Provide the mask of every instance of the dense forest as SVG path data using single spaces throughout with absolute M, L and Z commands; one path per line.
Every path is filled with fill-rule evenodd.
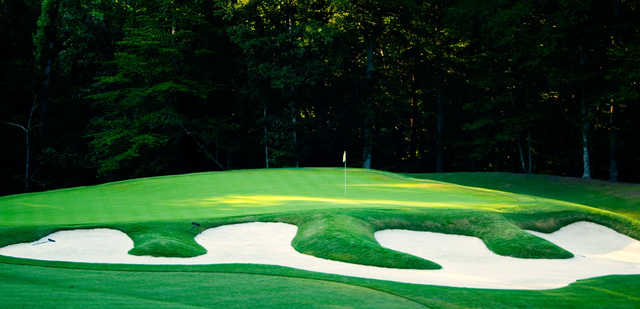
M 640 1 L 504 0 L 471 1 L 369 0 L 0 0 L 0 99 L 0 136 L 2 140 L 0 194 L 98 183 L 135 177 L 240 168 L 340 166 L 343 150 L 348 151 L 349 166 L 408 172 L 503 171 L 550 174 L 640 182 Z

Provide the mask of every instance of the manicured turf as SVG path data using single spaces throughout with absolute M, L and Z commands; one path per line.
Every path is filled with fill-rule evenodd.
M 256 307 L 279 308 L 324 308 L 329 307 L 340 308 L 349 307 L 370 308 L 374 307 L 389 308 L 422 308 L 421 304 L 409 300 L 403 297 L 355 285 L 288 276 L 216 272 L 133 272 L 111 271 L 76 270 L 28 266 L 17 266 L 11 267 L 0 264 L 1 283 L 3 306 L 7 308 L 93 308 L 97 307 L 124 308 L 136 307 L 177 308 L 211 307 L 220 308 L 245 308 L 254 303 Z M 35 300 L 33 295 L 43 295 Z
M 590 182 L 579 182 L 568 189 L 559 189 L 567 184 L 540 176 L 505 175 L 519 180 L 508 182 L 513 192 L 496 190 L 502 187 L 478 180 L 475 188 L 437 181 L 446 180 L 462 183 L 472 177 L 462 174 L 424 174 L 407 176 L 377 171 L 350 169 L 346 195 L 343 186 L 343 171 L 339 169 L 271 169 L 267 170 L 244 170 L 137 179 L 95 186 L 0 197 L 0 245 L 34 240 L 56 230 L 83 227 L 110 227 L 125 231 L 135 242 L 132 254 L 164 256 L 195 256 L 205 252 L 192 238 L 202 229 L 232 223 L 256 221 L 275 221 L 296 224 L 300 228 L 292 244 L 299 251 L 321 257 L 363 264 L 402 268 L 438 268 L 437 263 L 380 247 L 372 236 L 375 231 L 392 227 L 478 236 L 497 254 L 531 258 L 569 258 L 572 254 L 542 239 L 521 230 L 525 228 L 548 232 L 575 221 L 588 220 L 608 226 L 635 238 L 640 238 L 640 223 L 637 214 L 639 184 L 607 185 L 609 189 L 595 190 Z M 595 279 L 554 291 L 495 291 L 422 286 L 348 278 L 298 271 L 280 267 L 239 265 L 199 267 L 195 266 L 173 267 L 120 266 L 42 262 L 0 258 L 0 291 L 25 291 L 2 294 L 0 300 L 10 304 L 25 299 L 41 299 L 45 305 L 58 293 L 74 306 L 82 306 L 84 294 L 96 298 L 98 306 L 111 307 L 126 302 L 144 307 L 221 307 L 214 304 L 230 307 L 280 307 L 287 302 L 301 307 L 318 306 L 372 307 L 389 308 L 395 305 L 406 308 L 419 304 L 436 307 L 474 306 L 485 307 L 597 306 L 605 304 L 634 307 L 638 302 L 639 276 L 624 276 Z M 53 292 L 40 293 L 42 288 L 50 285 Z M 553 183 L 553 190 L 544 190 L 547 182 Z M 605 298 L 600 302 L 587 301 L 594 297 Z M 182 287 L 193 278 L 191 288 Z M 77 282 L 71 288 L 62 282 Z M 91 268 L 84 271 L 70 268 Z M 248 274 L 230 276 L 239 272 Z
M 99 265 L 92 264 L 70 265 L 66 263 L 35 263 L 49 266 L 0 264 L 0 287 L 3 306 L 10 308 L 110 308 L 118 307 L 141 308 L 383 308 L 638 308 L 640 283 L 640 276 L 609 276 L 579 281 L 565 288 L 537 291 L 472 289 L 410 284 L 337 276 L 274 266 L 235 264 L 231 265 L 185 266 Z M 2 259 L 6 263 L 22 263 L 8 259 Z
M 587 180 L 579 178 L 544 175 L 535 175 L 507 173 L 487 173 L 461 172 L 459 173 L 411 174 L 408 176 L 458 184 L 467 186 L 478 187 L 523 194 L 572 202 L 610 210 L 640 220 L 640 185 L 629 183 L 615 183 L 598 180 Z

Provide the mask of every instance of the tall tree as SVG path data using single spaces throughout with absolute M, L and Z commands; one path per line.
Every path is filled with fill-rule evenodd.
M 9 163 L 1 165 L 6 178 L 0 180 L 0 193 L 16 192 L 22 190 L 27 191 L 31 189 L 32 148 L 36 118 L 37 97 L 34 93 L 35 83 L 32 34 L 36 29 L 36 22 L 40 9 L 40 1 L 1 1 L 0 6 L 0 38 L 5 44 L 0 51 L 0 97 L 2 101 L 0 105 L 0 136 L 6 145 L 16 145 L 16 147 L 5 147 L 0 156 L 0 162 Z
M 638 37 L 640 30 L 637 20 L 640 16 L 640 10 L 634 2 L 613 1 L 610 8 L 608 27 L 609 40 L 607 45 L 607 60 L 605 66 L 605 78 L 608 91 L 601 98 L 600 112 L 598 116 L 596 126 L 607 131 L 609 146 L 609 181 L 617 181 L 619 176 L 618 161 L 618 137 L 623 128 L 632 128 L 633 124 L 622 116 L 628 113 L 628 106 L 635 104 L 640 100 L 640 41 Z
M 551 61 L 556 65 L 552 67 L 551 83 L 559 92 L 567 106 L 567 119 L 577 127 L 580 135 L 582 160 L 582 178 L 592 178 L 591 157 L 591 145 L 592 124 L 603 89 L 596 86 L 602 83 L 602 70 L 606 53 L 607 32 L 600 26 L 607 16 L 601 12 L 608 11 L 605 3 L 596 1 L 562 1 L 555 12 L 550 16 L 550 22 L 558 29 L 553 38 L 557 46 L 552 52 Z
M 218 121 L 222 117 L 213 117 L 206 112 L 208 105 L 213 103 L 222 76 L 212 75 L 201 69 L 216 63 L 213 47 L 216 42 L 216 33 L 196 31 L 200 29 L 211 31 L 209 27 L 200 27 L 208 22 L 206 12 L 207 6 L 201 7 L 196 4 L 170 1 L 150 0 L 124 6 L 128 15 L 124 28 L 124 37 L 118 44 L 118 50 L 107 75 L 100 76 L 94 86 L 93 94 L 89 96 L 99 114 L 91 121 L 90 144 L 100 177 L 112 178 L 123 177 L 122 171 L 133 170 L 135 176 L 169 172 L 176 168 L 188 167 L 187 162 L 179 159 L 196 151 L 223 170 L 224 166 L 211 152 L 208 139 L 203 138 L 206 132 L 219 130 Z M 181 145 L 193 145 L 185 149 Z M 153 154 L 153 160 L 146 160 Z
M 304 91 L 321 84 L 326 75 L 326 56 L 317 52 L 325 49 L 332 39 L 333 32 L 327 21 L 332 9 L 325 4 L 309 1 L 290 1 L 251 1 L 242 5 L 231 5 L 227 10 L 228 18 L 233 22 L 229 29 L 230 36 L 242 51 L 247 74 L 246 93 L 254 93 L 249 99 L 261 107 L 263 115 L 265 166 L 299 165 L 300 153 L 298 142 L 299 116 L 309 100 Z
M 464 105 L 466 110 L 475 112 L 475 116 L 465 125 L 465 129 L 474 135 L 475 141 L 472 152 L 479 154 L 496 151 L 494 162 L 487 162 L 493 166 L 509 166 L 517 160 L 522 171 L 530 173 L 533 169 L 533 160 L 532 133 L 543 112 L 536 95 L 544 85 L 540 64 L 547 50 L 540 34 L 544 32 L 546 25 L 544 8 L 535 2 L 518 1 L 506 3 L 502 1 L 487 1 L 482 4 L 463 2 L 452 8 L 450 15 L 457 24 L 456 30 L 461 31 L 471 43 L 467 49 L 471 61 L 466 62 L 467 79 L 481 97 L 473 99 Z

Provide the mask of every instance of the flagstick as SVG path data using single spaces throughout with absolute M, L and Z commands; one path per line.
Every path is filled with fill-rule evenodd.
M 344 171 L 344 195 L 346 195 L 347 185 L 347 178 L 346 161 L 346 150 L 343 155 Z
M 347 186 L 347 182 L 346 165 L 346 160 L 344 163 L 344 195 L 346 195 Z

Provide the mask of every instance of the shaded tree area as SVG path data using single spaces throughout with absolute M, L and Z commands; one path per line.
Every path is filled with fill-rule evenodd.
M 553 174 L 626 181 L 640 181 L 640 146 L 637 142 L 640 123 L 640 2 L 627 0 L 597 1 L 484 1 L 260 0 L 145 0 L 139 1 L 71 0 L 0 1 L 0 34 L 4 43 L 0 65 L 0 134 L 5 146 L 0 158 L 3 173 L 1 194 L 89 184 L 135 177 L 226 169 L 275 167 L 338 166 L 343 149 L 349 151 L 349 165 L 407 172 L 478 171 L 504 171 Z

